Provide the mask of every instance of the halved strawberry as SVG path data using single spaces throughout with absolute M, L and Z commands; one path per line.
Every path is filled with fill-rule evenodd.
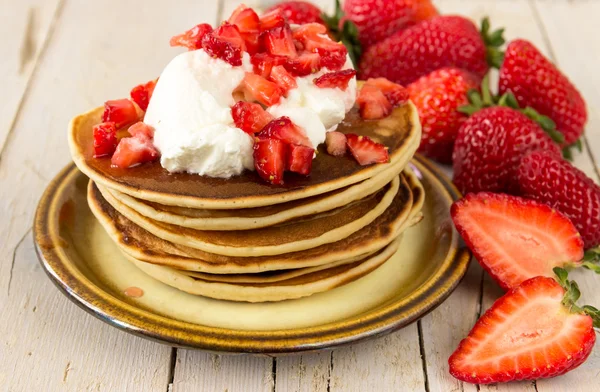
M 267 124 L 273 119 L 272 115 L 264 110 L 259 104 L 239 101 L 232 108 L 232 116 L 236 127 L 241 129 L 245 132 L 252 135 L 262 130 L 266 124 Z
M 289 144 L 295 144 L 313 148 L 312 144 L 306 135 L 305 131 L 301 128 L 297 126 L 286 115 L 273 120 L 266 125 L 258 135 L 260 137 L 273 138 L 284 141 Z
M 278 84 L 285 92 L 289 91 L 290 89 L 297 88 L 297 83 L 294 77 L 281 65 L 272 68 L 269 79 L 274 82 Z
M 507 290 L 534 276 L 554 276 L 553 268 L 580 265 L 584 252 L 583 240 L 572 222 L 565 216 L 544 204 L 514 196 L 482 192 L 477 194 L 471 193 L 452 205 L 451 213 L 455 226 L 480 264 L 498 283 L 503 288 Z
M 117 130 L 114 122 L 104 122 L 99 124 L 98 124 L 93 127 L 94 149 L 94 158 L 98 158 L 103 156 L 112 155 L 116 148 L 118 143 L 117 136 Z
M 385 163 L 389 162 L 388 148 L 382 144 L 374 141 L 366 136 L 359 136 L 355 134 L 346 134 L 348 148 L 353 156 L 360 165 L 366 165 L 374 163 Z
M 264 50 L 273 55 L 283 56 L 293 58 L 297 57 L 297 53 L 290 28 L 287 24 L 280 27 L 276 27 L 262 33 L 260 37 L 260 45 Z
M 402 105 L 409 100 L 409 94 L 407 89 L 400 85 L 392 82 L 385 78 L 370 78 L 365 83 L 376 87 L 380 89 L 389 101 L 394 107 Z
M 260 18 L 260 30 L 265 31 L 269 30 L 273 28 L 284 26 L 286 24 L 286 20 L 282 13 L 278 10 L 274 10 L 263 14 Z
M 153 139 L 154 135 L 154 128 L 149 125 L 142 122 L 139 122 L 134 124 L 128 128 L 128 133 L 132 136 L 137 138 L 140 140 L 149 139 Z
M 600 326 L 600 311 L 590 306 L 578 307 L 575 303 L 579 297 L 579 291 L 575 283 L 567 280 L 566 271 L 557 268 L 560 284 L 552 278 L 538 276 L 527 280 L 511 290 L 493 304 L 477 322 L 467 337 L 461 341 L 457 349 L 449 358 L 450 373 L 459 380 L 477 384 L 483 384 L 554 377 L 565 373 L 575 368 L 584 362 L 590 354 L 596 340 L 594 326 Z
M 241 33 L 256 32 L 256 33 L 260 31 L 260 20 L 258 16 L 254 10 L 250 8 L 243 4 L 241 4 L 235 9 L 228 20 L 229 24 L 236 25 Z
M 170 46 L 180 46 L 188 48 L 190 50 L 196 50 L 202 48 L 202 40 L 205 35 L 213 31 L 213 28 L 208 24 L 202 23 L 179 35 L 173 36 L 170 40 Z
M 143 112 L 137 104 L 128 99 L 121 99 L 117 100 L 110 100 L 104 103 L 103 122 L 114 122 L 117 129 L 118 129 L 136 122 L 143 116 Z
M 381 90 L 373 85 L 366 84 L 363 85 L 358 94 L 356 101 L 359 105 L 360 116 L 364 119 L 379 119 L 388 116 L 394 107 L 392 105 Z
M 310 174 L 312 168 L 312 164 L 314 153 L 314 149 L 309 147 L 299 145 L 295 145 L 291 144 L 293 145 L 288 145 L 288 153 L 286 165 L 286 170 L 300 174 L 306 176 Z
M 314 80 L 314 84 L 318 87 L 323 88 L 338 88 L 345 91 L 348 86 L 349 81 L 356 75 L 356 71 L 352 69 L 348 69 L 341 71 L 337 71 L 325 74 Z
M 148 162 L 156 160 L 161 155 L 154 146 L 152 140 L 148 138 L 132 137 L 128 137 L 120 140 L 120 141 L 111 159 L 111 164 L 116 167 L 124 169 L 136 166 Z
M 240 66 L 242 63 L 242 51 L 245 50 L 245 42 L 235 27 L 236 26 L 229 25 L 228 26 L 220 30 L 220 36 L 214 32 L 205 35 L 202 40 L 202 47 L 211 57 L 220 59 L 234 66 Z M 229 28 L 231 26 L 234 28 Z
M 327 151 L 330 155 L 337 156 L 337 157 L 342 156 L 346 154 L 347 146 L 347 140 L 346 135 L 340 132 L 335 131 L 331 131 L 326 134 L 326 139 L 325 144 L 326 142 Z
M 144 84 L 141 84 L 133 88 L 130 93 L 131 100 L 135 102 L 144 112 L 147 108 L 155 87 L 158 80 L 158 78 L 148 82 Z
M 306 76 L 318 72 L 320 68 L 320 56 L 315 53 L 302 53 L 297 57 L 292 59 L 288 59 L 284 65 L 284 66 L 292 75 L 297 76 Z
M 283 90 L 276 84 L 262 77 L 262 76 L 247 72 L 241 84 L 246 93 L 260 103 L 266 106 L 271 106 L 277 104 L 283 94 Z
M 254 150 L 253 154 L 254 160 L 254 166 L 259 176 L 269 183 L 277 185 L 283 184 L 283 177 L 286 164 L 287 147 L 284 141 L 271 138 L 256 138 L 254 145 Z
M 267 53 L 255 53 L 251 58 L 251 62 L 253 65 L 253 69 L 254 73 L 266 78 L 270 76 L 271 71 L 274 66 L 286 64 L 287 58 L 283 56 L 277 56 L 271 55 Z

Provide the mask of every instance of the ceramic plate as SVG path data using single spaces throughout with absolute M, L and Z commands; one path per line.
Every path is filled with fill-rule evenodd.
M 126 259 L 108 237 L 87 206 L 86 197 L 87 178 L 72 165 L 67 166 L 50 184 L 42 197 L 36 214 L 35 227 L 36 248 L 43 267 L 60 290 L 82 308 L 104 321 L 128 332 L 175 346 L 223 352 L 277 354 L 330 348 L 385 334 L 401 328 L 421 317 L 441 303 L 455 288 L 466 272 L 470 258 L 451 222 L 449 214 L 450 205 L 459 195 L 449 180 L 425 159 L 417 156 L 413 161 L 413 168 L 423 183 L 426 194 L 423 221 L 405 232 L 400 248 L 386 263 L 368 275 L 349 284 L 301 299 L 270 303 L 242 303 L 214 300 L 185 293 L 150 278 Z

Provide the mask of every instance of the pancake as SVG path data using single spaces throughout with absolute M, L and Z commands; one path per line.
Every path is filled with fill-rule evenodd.
M 115 243 L 126 253 L 137 259 L 152 263 L 184 270 L 220 274 L 258 273 L 268 271 L 302 268 L 318 266 L 378 251 L 386 246 L 406 228 L 421 219 L 421 211 L 424 201 L 424 191 L 418 179 L 408 170 L 401 178 L 401 186 L 391 207 L 372 223 L 343 240 L 304 251 L 291 253 L 281 256 L 245 257 L 228 257 L 177 245 L 159 238 L 138 226 L 120 214 L 103 198 L 99 190 L 90 182 L 88 189 L 88 200 L 91 210 Z
M 390 258 L 399 247 L 402 238 L 398 238 L 376 254 L 360 261 L 314 272 L 278 282 L 264 283 L 239 283 L 241 284 L 213 282 L 191 277 L 177 270 L 140 261 L 126 254 L 124 255 L 144 272 L 156 279 L 168 285 L 191 294 L 223 300 L 251 302 L 272 302 L 305 297 L 313 294 L 330 290 L 358 279 L 374 270 Z
M 271 226 L 295 219 L 300 217 L 312 215 L 344 206 L 361 199 L 379 190 L 397 176 L 398 172 L 395 166 L 365 181 L 324 194 L 274 205 L 261 207 L 230 210 L 218 210 L 198 209 L 168 205 L 137 199 L 114 189 L 106 188 L 115 199 L 142 215 L 164 223 L 201 230 L 248 230 Z
M 150 219 L 136 212 L 117 200 L 101 186 L 97 186 L 104 198 L 108 202 L 120 213 L 133 222 L 156 236 L 173 243 L 220 255 L 240 257 L 278 255 L 305 250 L 341 240 L 371 223 L 391 205 L 399 189 L 399 179 L 395 178 L 388 186 L 375 194 L 345 207 L 302 220 L 296 220 L 285 224 L 252 230 L 240 231 L 202 231 L 168 224 Z
M 319 147 L 317 157 L 313 160 L 311 176 L 307 177 L 286 173 L 286 185 L 276 186 L 264 182 L 253 170 L 228 179 L 214 178 L 186 173 L 170 173 L 161 167 L 159 161 L 125 169 L 111 167 L 110 158 L 93 158 L 93 140 L 92 127 L 101 121 L 103 108 L 99 107 L 76 117 L 71 121 L 69 131 L 69 144 L 73 161 L 83 173 L 99 184 L 140 199 L 163 204 L 202 209 L 234 209 L 259 207 L 292 201 L 330 192 L 371 178 L 391 167 L 396 167 L 399 173 L 411 158 L 419 145 L 421 132 L 418 112 L 411 102 L 393 110 L 390 116 L 380 120 L 361 120 L 357 107 L 353 108 L 339 125 L 337 131 L 368 136 L 389 147 L 390 163 L 361 166 L 351 157 L 335 157 L 327 154 L 324 144 Z

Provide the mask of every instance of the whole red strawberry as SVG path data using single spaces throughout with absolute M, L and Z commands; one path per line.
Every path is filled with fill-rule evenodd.
M 416 81 L 407 86 L 410 97 L 417 108 L 422 126 L 422 137 L 419 152 L 442 163 L 451 163 L 453 147 L 459 127 L 467 119 L 466 115 L 458 111 L 459 107 L 468 103 L 467 92 L 478 87 L 480 81 L 478 77 L 469 72 L 456 68 L 442 68 L 420 78 Z
M 438 15 L 437 9 L 433 6 L 430 0 L 391 0 L 387 1 L 375 0 L 345 0 L 343 8 L 346 18 L 352 21 L 357 27 L 361 44 L 366 47 L 382 40 L 390 36 L 400 30 L 411 25 Z
M 286 17 L 289 23 L 300 24 L 305 24 L 314 22 L 323 24 L 324 22 L 321 16 L 322 12 L 318 7 L 311 3 L 306 1 L 284 1 L 273 6 L 267 9 L 264 13 L 268 13 L 272 11 L 279 11 L 282 15 Z
M 437 16 L 398 32 L 366 49 L 359 64 L 359 79 L 365 79 L 379 77 L 384 77 L 399 84 L 406 85 L 435 70 L 445 67 L 455 67 L 467 70 L 482 78 L 488 69 L 488 50 L 482 36 L 473 22 L 461 16 Z
M 560 70 L 543 55 L 534 45 L 527 41 L 519 39 L 511 42 L 506 49 L 504 60 L 500 69 L 499 84 L 500 93 L 511 91 L 521 106 L 530 106 L 540 113 L 549 117 L 556 123 L 557 130 L 563 133 L 565 139 L 564 144 L 569 145 L 577 141 L 583 132 L 587 117 L 585 102 L 577 89 Z
M 491 192 L 512 192 L 512 187 L 521 157 L 532 150 L 548 150 L 550 154 L 560 157 L 560 149 L 538 124 L 519 111 L 508 107 L 497 106 L 482 109 L 474 114 L 463 123 L 458 132 L 453 153 L 454 182 L 462 193 L 486 191 Z
M 522 196 L 542 202 L 559 211 L 571 219 L 581 235 L 587 248 L 600 245 L 600 187 L 596 184 L 581 171 L 574 167 L 568 162 L 553 154 L 541 151 L 537 151 L 525 156 L 521 161 L 517 171 L 517 179 L 519 191 Z

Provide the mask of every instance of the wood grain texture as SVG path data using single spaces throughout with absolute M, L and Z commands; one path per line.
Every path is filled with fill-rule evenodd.
M 327 392 L 330 380 L 332 351 L 323 351 L 323 352 L 282 357 L 276 358 L 276 392 Z

